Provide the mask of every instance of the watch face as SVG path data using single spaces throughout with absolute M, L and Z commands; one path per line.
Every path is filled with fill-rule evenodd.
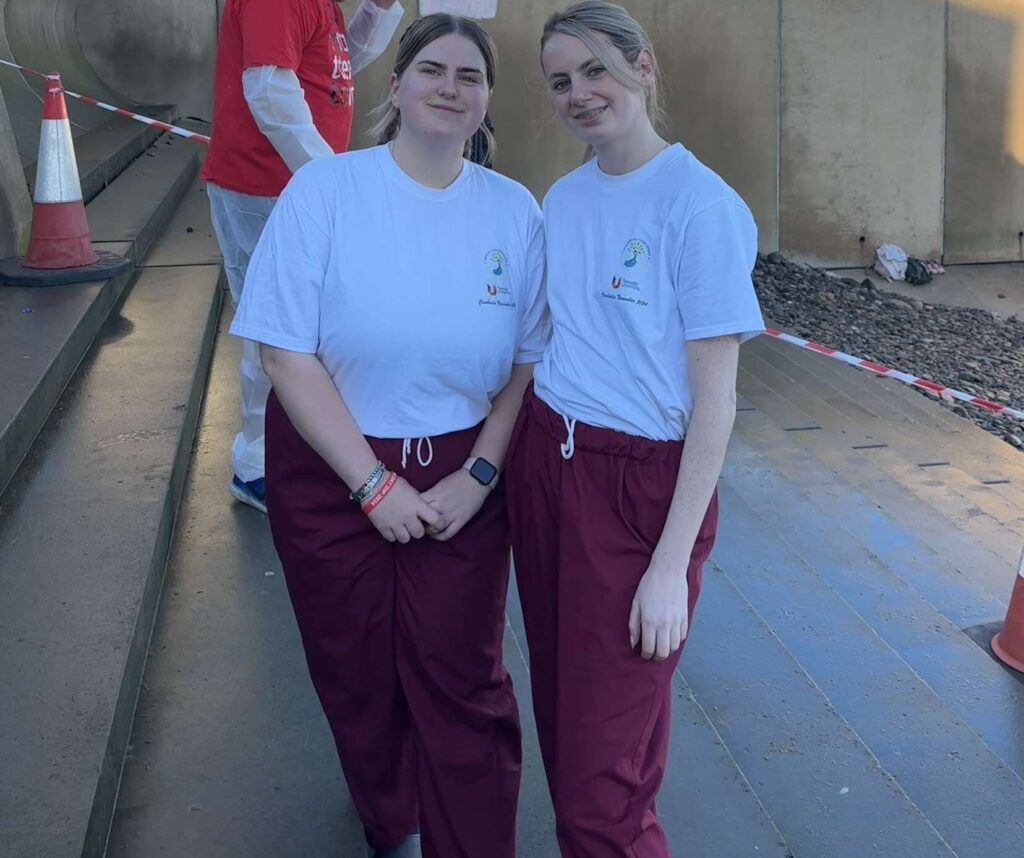
M 497 473 L 497 469 L 493 465 L 482 458 L 477 458 L 470 469 L 470 474 L 479 482 L 484 485 L 490 485 Z

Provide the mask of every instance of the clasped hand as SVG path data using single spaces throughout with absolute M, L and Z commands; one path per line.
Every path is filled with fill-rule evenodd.
M 418 493 L 404 478 L 399 477 L 390 492 L 368 516 L 370 520 L 385 539 L 391 542 L 407 543 L 427 535 L 438 541 L 446 541 L 455 536 L 473 517 L 484 503 L 490 490 L 476 481 L 464 468 L 446 476 L 426 492 Z

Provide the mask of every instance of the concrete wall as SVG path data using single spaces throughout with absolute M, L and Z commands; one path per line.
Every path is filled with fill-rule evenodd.
M 212 82 L 218 23 L 218 2 L 212 0 L 79 0 L 77 15 L 78 32 L 84 54 L 97 73 L 128 100 L 143 104 L 173 103 L 178 105 L 182 115 L 209 119 L 212 111 Z
M 744 195 L 759 223 L 762 251 L 777 248 L 806 261 L 845 266 L 868 262 L 877 244 L 890 240 L 923 257 L 945 251 L 947 261 L 985 261 L 1024 258 L 1024 99 L 1010 83 L 1024 88 L 1024 1 L 999 0 L 621 0 L 651 31 L 668 87 L 669 137 L 681 140 Z M 0 54 L 37 68 L 60 67 L 70 88 L 119 103 L 175 101 L 185 114 L 208 118 L 219 0 L 0 0 Z M 498 42 L 502 60 L 492 110 L 500 145 L 496 165 L 542 196 L 552 181 L 578 164 L 582 151 L 551 113 L 539 68 L 538 43 L 543 21 L 564 0 L 500 0 L 498 17 L 486 23 Z M 0 79 L 22 160 L 35 160 L 40 108 L 38 81 L 0 67 Z M 360 115 L 382 99 L 395 46 L 356 82 Z M 68 104 L 77 133 L 107 119 L 103 112 L 73 102 Z M 367 145 L 368 118 L 360 116 L 355 145 Z M 409 23 L 418 9 L 418 0 L 404 0 Z M 357 0 L 345 0 L 350 13 Z
M 3 29 L 0 49 L 17 63 L 43 72 L 60 71 L 66 88 L 106 101 L 118 101 L 121 96 L 98 76 L 84 55 L 78 36 L 77 14 L 80 0 L 0 0 L 3 4 Z M 42 80 L 6 68 L 1 78 L 22 161 L 33 162 L 36 157 L 41 109 Z M 74 133 L 80 133 L 107 120 L 109 114 L 68 98 L 68 111 Z
M 866 264 L 878 244 L 891 240 L 916 256 L 938 256 L 943 241 L 944 69 L 945 6 L 932 0 L 782 0 L 781 149 L 779 222 L 782 251 L 818 264 Z
M 1024 13 L 1015 19 L 953 4 L 949 17 L 945 247 L 946 261 L 959 262 L 1018 260 L 1024 258 L 1022 231 L 1024 227 L 1024 167 L 1021 162 L 1024 141 L 1013 138 L 1011 97 L 1024 85 L 1020 67 L 1012 66 L 1015 43 L 1024 52 Z
M 0 92 L 0 190 L 0 259 L 25 252 L 31 220 L 31 202 L 27 188 L 22 164 L 16 149 L 14 136 L 2 92 Z

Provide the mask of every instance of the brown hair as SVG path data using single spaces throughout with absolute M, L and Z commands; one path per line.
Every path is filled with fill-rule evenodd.
M 644 91 L 646 98 L 648 115 L 655 127 L 663 124 L 665 115 L 661 105 L 661 89 L 657 75 L 657 64 L 651 41 L 643 27 L 622 7 L 606 0 L 578 0 L 564 10 L 551 15 L 544 27 L 541 43 L 541 50 L 553 34 L 558 33 L 579 39 L 622 85 L 635 91 Z M 649 87 L 641 83 L 635 70 L 636 62 L 645 50 L 655 59 L 655 80 Z
M 497 59 L 497 49 L 491 36 L 476 22 L 470 18 L 444 13 L 438 13 L 422 17 L 414 21 L 402 35 L 392 73 L 400 79 L 420 52 L 428 45 L 445 35 L 458 34 L 468 39 L 479 49 L 484 61 L 488 88 L 493 89 L 496 77 Z M 371 133 L 377 135 L 378 144 L 387 143 L 396 137 L 401 126 L 401 114 L 389 97 L 372 112 L 382 116 L 371 129 Z M 488 150 L 492 156 L 496 149 L 496 142 L 492 130 L 483 122 L 476 133 L 484 134 Z M 472 138 L 466 142 L 466 151 L 468 155 Z

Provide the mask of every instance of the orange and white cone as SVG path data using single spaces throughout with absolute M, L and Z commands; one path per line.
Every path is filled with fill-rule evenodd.
M 1002 662 L 1018 671 L 1024 672 L 1024 552 L 1022 555 L 1003 628 L 992 640 L 991 645 L 993 652 Z
M 0 260 L 0 284 L 11 286 L 50 286 L 112 279 L 132 266 L 130 260 L 108 251 L 96 252 L 92 246 L 62 84 L 59 73 L 45 74 L 45 94 L 33 200 L 33 214 L 27 256 Z
M 63 89 L 59 74 L 47 74 L 38 156 L 30 241 L 24 264 L 27 268 L 60 269 L 91 265 L 99 259 L 92 247 Z

